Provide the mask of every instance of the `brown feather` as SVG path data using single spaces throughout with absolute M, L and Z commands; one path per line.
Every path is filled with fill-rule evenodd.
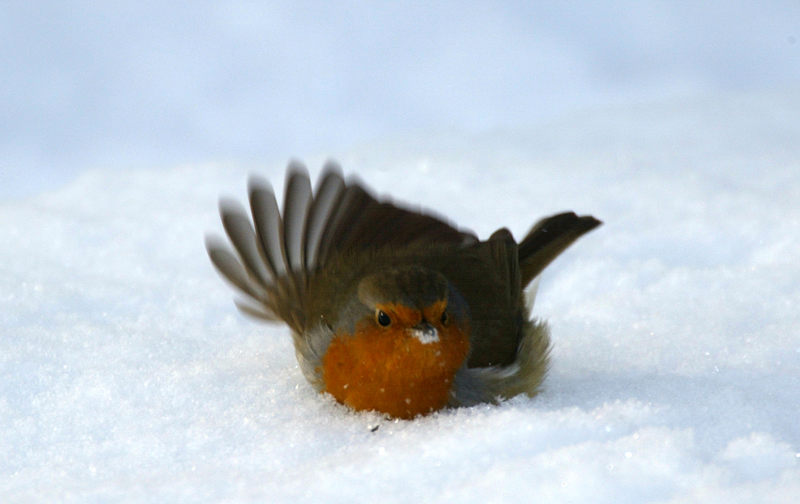
M 591 216 L 578 216 L 572 212 L 567 212 L 542 219 L 535 224 L 519 245 L 519 255 L 522 274 L 522 284 L 526 285 L 570 245 L 582 235 L 599 226 L 602 222 Z
M 254 222 L 256 234 L 266 263 L 274 278 L 278 278 L 286 274 L 285 262 L 279 236 L 280 235 L 281 221 L 280 212 L 272 189 L 268 182 L 258 177 L 251 177 L 248 183 L 248 189 L 251 212 Z
M 534 392 L 546 370 L 548 340 L 546 326 L 530 321 L 522 289 L 575 240 L 600 224 L 597 219 L 568 212 L 539 220 L 518 245 L 507 228 L 498 229 L 488 240 L 480 243 L 472 233 L 462 231 L 434 215 L 375 198 L 357 181 L 345 181 L 337 165 L 328 162 L 314 192 L 304 166 L 293 162 L 288 170 L 282 214 L 270 185 L 265 180 L 252 176 L 248 184 L 253 226 L 240 206 L 226 201 L 221 202 L 222 222 L 236 255 L 217 239 L 207 238 L 206 246 L 213 265 L 246 297 L 236 304 L 246 314 L 265 320 L 282 320 L 292 328 L 303 373 L 320 389 L 318 366 L 333 333 L 332 326 L 337 317 L 349 317 L 348 304 L 359 279 L 392 267 L 413 265 L 442 273 L 464 299 L 470 313 L 470 351 L 467 368 L 495 370 L 463 375 L 459 381 L 481 385 L 453 401 L 467 404 L 472 396 L 492 401 L 496 390 L 511 393 L 519 389 Z M 520 351 L 537 353 L 520 357 Z M 518 365 L 522 374 L 509 370 Z
M 305 245 L 305 261 L 303 266 L 306 271 L 312 271 L 317 267 L 320 244 L 326 225 L 331 216 L 331 212 L 335 209 L 345 185 L 338 166 L 332 163 L 327 163 L 323 171 L 319 185 L 312 200 L 305 226 L 303 241 Z

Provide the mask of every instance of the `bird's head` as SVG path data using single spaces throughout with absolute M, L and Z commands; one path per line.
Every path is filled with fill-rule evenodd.
M 326 390 L 339 401 L 358 410 L 377 410 L 396 417 L 408 418 L 446 406 L 456 371 L 464 364 L 469 353 L 469 316 L 466 306 L 457 291 L 440 273 L 419 267 L 399 267 L 368 275 L 359 281 L 356 294 L 358 301 L 349 306 L 342 319 L 351 321 L 340 326 L 323 359 L 322 371 Z

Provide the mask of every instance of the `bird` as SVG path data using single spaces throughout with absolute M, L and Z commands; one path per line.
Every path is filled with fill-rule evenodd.
M 306 167 L 294 160 L 287 167 L 282 212 L 278 206 L 274 190 L 265 178 L 251 174 L 248 181 L 249 211 L 235 199 L 220 198 L 219 211 L 228 242 L 217 234 L 206 234 L 205 245 L 212 264 L 239 294 L 234 303 L 244 314 L 264 321 L 282 322 L 289 327 L 299 368 L 312 387 L 356 411 L 375 411 L 390 418 L 411 419 L 444 409 L 498 402 L 524 393 L 532 398 L 539 392 L 549 364 L 550 334 L 546 322 L 531 317 L 532 303 L 525 300 L 541 271 L 577 239 L 602 223 L 593 216 L 564 212 L 538 220 L 518 244 L 507 228 L 500 228 L 483 241 L 436 214 L 376 196 L 358 179 L 345 179 L 338 163 L 326 162 L 314 190 Z

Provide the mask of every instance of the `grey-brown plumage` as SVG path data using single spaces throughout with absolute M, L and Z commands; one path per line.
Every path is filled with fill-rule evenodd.
M 539 220 L 518 245 L 508 230 L 500 229 L 482 243 L 472 233 L 460 230 L 438 217 L 374 198 L 358 182 L 345 182 L 337 166 L 328 163 L 314 192 L 304 168 L 292 163 L 287 176 L 283 212 L 279 211 L 273 190 L 265 180 L 253 177 L 249 183 L 251 221 L 242 205 L 224 199 L 220 206 L 223 225 L 234 252 L 216 237 L 208 237 L 205 243 L 214 266 L 242 295 L 236 305 L 245 313 L 265 320 L 284 321 L 292 330 L 297 356 L 306 377 L 318 390 L 326 390 L 321 366 L 329 344 L 345 328 L 353 328 L 361 318 L 372 316 L 367 302 L 357 297 L 365 278 L 394 271 L 404 276 L 409 267 L 421 270 L 418 289 L 412 281 L 405 296 L 424 298 L 426 271 L 434 278 L 446 278 L 450 306 L 463 305 L 463 316 L 469 325 L 469 355 L 454 377 L 449 403 L 453 405 L 471 404 L 524 393 L 535 394 L 547 368 L 549 337 L 545 324 L 531 320 L 522 292 L 538 274 L 575 240 L 601 223 L 592 217 L 565 213 Z

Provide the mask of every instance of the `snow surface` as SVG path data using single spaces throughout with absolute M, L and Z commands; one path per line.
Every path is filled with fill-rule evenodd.
M 519 236 L 542 215 L 567 209 L 599 216 L 606 224 L 578 242 L 543 274 L 534 313 L 550 321 L 554 344 L 552 367 L 541 396 L 443 412 L 412 421 L 391 421 L 371 413 L 355 414 L 311 390 L 298 369 L 286 327 L 254 323 L 235 311 L 229 289 L 211 268 L 203 247 L 204 232 L 221 230 L 215 208 L 220 193 L 244 199 L 247 173 L 257 170 L 282 187 L 284 161 L 262 166 L 195 164 L 164 170 L 90 170 L 60 189 L 0 205 L 0 495 L 2 502 L 141 502 L 795 502 L 800 492 L 800 144 L 800 92 L 728 95 L 589 111 L 535 128 L 496 131 L 476 136 L 446 134 L 379 142 L 335 155 L 349 174 L 356 173 L 378 192 L 437 211 L 484 236 L 503 224 Z M 305 156 L 314 174 L 325 158 Z

